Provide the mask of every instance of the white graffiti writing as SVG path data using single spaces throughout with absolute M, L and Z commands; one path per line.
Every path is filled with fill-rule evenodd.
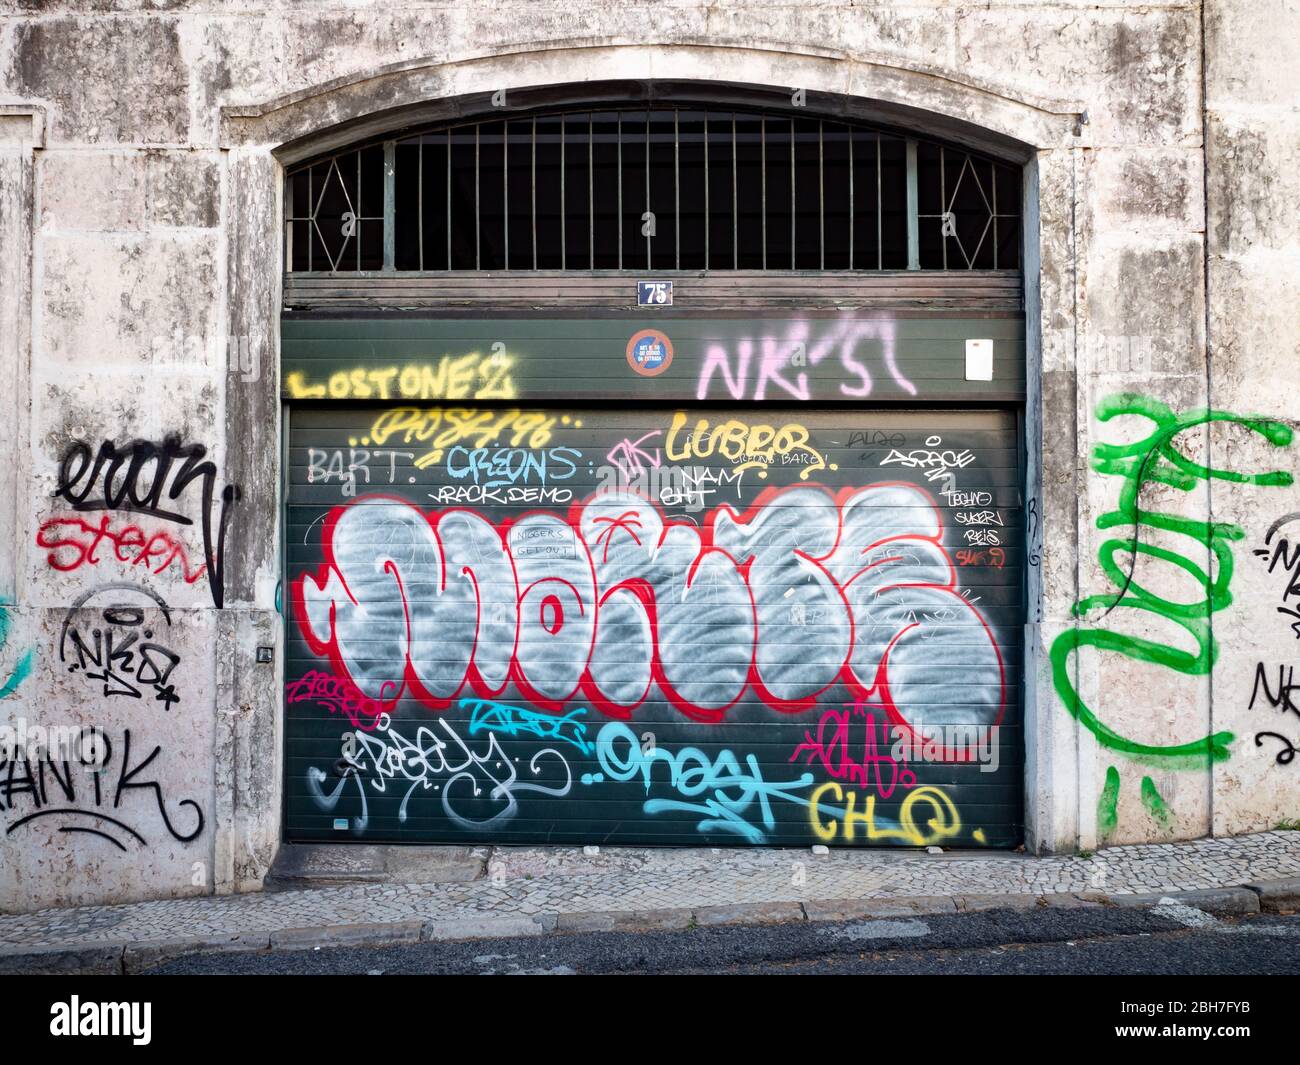
M 447 817 L 460 828 L 486 828 L 510 821 L 518 810 L 517 793 L 525 792 L 556 796 L 568 795 L 573 777 L 565 757 L 556 748 L 543 748 L 532 754 L 527 763 L 528 774 L 535 776 L 551 770 L 563 778 L 551 784 L 519 780 L 515 762 L 502 751 L 496 735 L 489 733 L 481 751 L 474 751 L 445 718 L 417 729 L 412 740 L 395 731 L 388 714 L 381 714 L 374 732 L 358 731 L 344 734 L 341 755 L 335 773 L 339 778 L 332 791 L 323 790 L 329 774 L 317 767 L 308 768 L 307 788 L 321 810 L 334 810 L 349 780 L 353 780 L 361 802 L 361 813 L 350 820 L 354 833 L 363 834 L 369 826 L 367 788 L 383 795 L 391 785 L 405 789 L 398 811 L 399 823 L 407 820 L 409 803 L 416 790 L 440 792 L 442 807 Z M 460 811 L 465 804 L 482 807 L 487 816 L 475 817 Z

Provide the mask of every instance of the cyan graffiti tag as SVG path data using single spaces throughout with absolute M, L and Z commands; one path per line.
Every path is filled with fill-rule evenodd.
M 817 819 L 817 815 L 844 823 L 846 840 L 854 838 L 847 826 L 859 822 L 866 824 L 868 839 L 891 838 L 919 846 L 958 834 L 960 823 L 946 796 L 931 788 L 920 789 L 915 798 L 933 803 L 936 816 L 918 826 L 905 802 L 903 823 L 875 817 L 873 796 L 866 811 L 854 813 L 853 802 L 841 806 L 815 801 L 832 787 L 838 800 L 846 796 L 835 782 L 820 786 L 812 795 L 804 794 L 816 783 L 811 772 L 787 781 L 767 781 L 754 754 L 745 755 L 743 768 L 733 751 L 724 749 L 713 758 L 696 747 L 683 747 L 674 753 L 659 745 L 643 747 L 635 733 L 621 722 L 608 722 L 596 737 L 596 755 L 603 773 L 583 774 L 582 784 L 594 785 L 607 778 L 624 783 L 640 778 L 647 797 L 643 805 L 644 813 L 683 812 L 700 816 L 695 828 L 702 833 L 730 831 L 752 844 L 762 844 L 776 827 L 773 801 L 792 802 L 808 810 L 823 839 L 836 835 Z M 654 783 L 665 784 L 677 792 L 678 798 L 649 798 Z M 667 768 L 666 780 L 654 781 L 654 766 L 659 762 Z
M 592 752 L 592 743 L 585 737 L 589 727 L 581 720 L 588 712 L 586 708 L 577 708 L 562 716 L 545 713 L 489 700 L 467 697 L 459 701 L 460 708 L 471 710 L 468 731 L 471 736 L 485 731 L 511 737 L 524 735 L 565 742 L 575 747 L 584 754 Z
M 662 763 L 668 768 L 667 783 L 681 795 L 681 799 L 647 798 L 643 808 L 647 814 L 678 810 L 700 815 L 699 832 L 726 831 L 736 833 L 751 843 L 763 843 L 775 824 L 771 801 L 776 798 L 808 805 L 808 800 L 796 794 L 811 787 L 814 777 L 808 772 L 793 780 L 773 783 L 765 780 L 753 753 L 746 756 L 747 773 L 730 750 L 722 750 L 714 760 L 696 747 L 683 747 L 675 753 L 657 745 L 644 750 L 634 731 L 618 722 L 610 722 L 601 728 L 596 741 L 596 756 L 604 773 L 612 780 L 626 782 L 640 776 L 648 797 L 651 790 L 654 764 Z M 756 806 L 763 828 L 750 823 L 751 809 Z M 599 783 L 600 775 L 588 774 L 582 778 L 584 784 Z
M 0 698 L 4 698 L 14 693 L 32 671 L 34 659 L 34 650 L 28 649 L 19 656 L 10 675 L 0 683 Z M 0 596 L 0 652 L 7 646 L 10 633 L 11 619 L 9 608 L 11 601 Z

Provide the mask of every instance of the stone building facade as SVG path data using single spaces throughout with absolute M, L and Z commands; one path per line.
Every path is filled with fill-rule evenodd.
M 1021 662 L 1024 843 L 1041 852 L 1264 830 L 1300 818 L 1299 731 L 1291 677 L 1300 646 L 1300 443 L 1288 396 L 1300 383 L 1300 112 L 1300 6 L 1295 0 L 779 2 L 526 3 L 239 0 L 6 0 L 0 6 L 0 391 L 0 708 L 12 734 L 0 778 L 0 906 L 9 909 L 259 889 L 285 836 L 285 618 L 281 345 L 287 171 L 304 161 L 424 120 L 542 87 L 619 84 L 748 86 L 861 105 L 875 121 L 991 152 L 1023 174 L 1025 611 Z M 112 749 L 23 759 L 17 745 L 93 726 Z M 115 626 L 135 634 L 129 677 L 90 654 Z M 127 480 L 143 441 L 152 447 L 125 501 L 100 457 Z

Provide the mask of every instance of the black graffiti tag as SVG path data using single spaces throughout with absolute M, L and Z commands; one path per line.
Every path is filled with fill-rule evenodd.
M 195 820 L 193 829 L 184 833 L 173 823 L 162 784 L 155 779 L 139 779 L 163 751 L 159 745 L 135 765 L 131 764 L 132 731 L 123 730 L 121 758 L 117 765 L 117 780 L 111 791 L 106 785 L 114 759 L 114 747 L 102 730 L 88 728 L 73 757 L 51 751 L 0 750 L 0 812 L 20 813 L 24 805 L 32 808 L 5 826 L 6 836 L 30 823 L 52 817 L 61 833 L 92 835 L 106 840 L 125 852 L 127 836 L 147 847 L 148 843 L 143 834 L 124 820 L 123 799 L 129 793 L 143 791 L 151 793 L 163 825 L 172 838 L 184 844 L 195 840 L 202 832 L 206 821 L 200 804 L 189 798 L 176 804 L 179 809 L 192 808 Z
M 119 447 L 111 441 L 103 441 L 96 452 L 84 441 L 73 442 L 61 459 L 55 497 L 62 498 L 78 511 L 118 511 L 136 513 L 183 525 L 192 525 L 192 519 L 167 504 L 178 500 L 196 480 L 201 486 L 202 534 L 208 581 L 215 607 L 223 606 L 223 559 L 226 533 L 232 507 L 242 496 L 238 485 L 227 485 L 220 491 L 221 505 L 214 535 L 212 518 L 218 472 L 214 463 L 206 459 L 207 449 L 199 443 L 185 444 L 173 433 L 159 443 L 138 439 Z
M 144 606 L 156 608 L 168 628 L 172 625 L 171 611 L 163 599 L 148 589 L 124 583 L 114 584 L 85 593 L 67 611 L 61 628 L 58 650 L 60 660 L 70 672 L 102 684 L 102 694 L 107 697 L 141 698 L 145 690 L 151 688 L 155 698 L 167 710 L 180 701 L 171 679 L 181 657 L 163 643 L 151 628 L 145 626 L 145 615 L 142 605 L 126 601 L 130 596 L 143 601 Z M 81 623 L 81 613 L 91 599 L 111 595 L 115 598 L 95 615 L 88 631 Z
M 1280 598 L 1282 603 L 1276 607 L 1277 612 L 1291 618 L 1290 627 L 1296 638 L 1300 640 L 1300 542 L 1292 543 L 1288 537 L 1279 535 L 1284 526 L 1290 523 L 1300 521 L 1300 512 L 1292 512 L 1281 517 L 1270 526 L 1264 538 L 1264 547 L 1255 549 L 1253 553 L 1257 557 L 1268 559 L 1268 571 L 1270 575 L 1280 570 L 1284 575 L 1284 583 Z

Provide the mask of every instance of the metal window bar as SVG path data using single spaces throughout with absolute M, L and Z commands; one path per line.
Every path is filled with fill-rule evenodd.
M 761 178 L 762 182 L 761 189 L 761 218 L 762 256 L 761 261 L 763 270 L 767 270 L 767 223 L 766 200 L 766 118 L 761 120 Z
M 946 176 L 946 152 L 941 148 L 939 153 L 940 171 L 940 196 L 941 210 L 946 214 L 949 209 Z M 941 241 L 943 269 L 947 270 L 948 260 L 947 249 L 948 241 L 941 228 Z M 942 220 L 946 223 L 946 218 Z
M 480 127 L 476 125 L 475 130 L 475 270 L 481 269 L 481 221 L 480 198 Z
M 532 267 L 534 271 L 538 269 L 537 214 L 536 158 L 536 118 L 532 120 L 531 133 L 531 208 L 532 230 Z
M 997 211 L 997 166 L 991 167 L 992 209 L 991 223 L 993 234 L 993 270 L 998 269 L 998 254 L 999 246 L 998 242 Z
M 796 219 L 797 215 L 796 200 L 796 157 L 795 142 L 796 138 L 795 123 L 791 118 L 790 127 L 790 229 L 791 244 L 790 255 L 791 259 L 790 266 L 792 270 L 796 268 Z
M 450 128 L 447 132 L 446 157 L 446 249 L 447 271 L 452 270 L 452 133 Z M 423 248 L 421 244 L 421 262 L 423 262 Z
M 962 161 L 951 190 L 948 189 L 946 158 L 948 149 L 939 145 L 940 209 L 938 213 L 917 213 L 918 225 L 921 220 L 941 226 L 941 268 L 949 270 L 948 243 L 950 239 L 955 243 L 962 260 L 954 268 L 970 270 L 976 269 L 985 242 L 993 233 L 992 268 L 999 269 L 998 225 L 1000 220 L 1009 219 L 1018 222 L 1020 214 L 997 211 L 997 181 L 999 164 L 990 162 L 991 200 L 976 169 L 976 158 L 969 153 L 958 153 Z M 972 251 L 967 250 L 955 228 L 955 208 L 957 192 L 968 172 L 983 201 L 985 213 L 984 225 Z M 951 222 L 953 229 L 952 237 L 942 235 L 942 227 Z
M 594 138 L 594 116 L 589 112 L 588 145 L 588 184 L 589 216 L 589 269 L 594 270 L 595 233 L 594 220 L 594 154 L 593 150 Z
M 875 137 L 876 151 L 876 209 L 877 231 L 877 270 L 883 270 L 883 196 L 882 191 L 883 185 L 881 136 L 878 132 Z
M 853 270 L 855 265 L 855 247 L 856 213 L 855 197 L 856 191 L 855 161 L 856 149 L 856 141 L 853 130 L 850 126 L 847 130 L 847 138 L 849 166 L 849 270 Z
M 819 269 L 825 270 L 825 187 L 824 164 L 824 122 L 819 121 L 818 128 L 819 214 Z
M 680 141 L 679 112 L 674 108 L 674 212 L 675 234 L 675 268 L 680 270 L 681 266 L 680 187 Z
M 919 270 L 918 189 L 917 142 L 909 138 L 906 142 L 906 183 L 907 205 L 907 254 L 908 270 Z
M 382 244 L 383 249 L 382 270 L 391 273 L 396 267 L 396 142 L 391 140 L 384 143 L 383 167 L 383 217 Z M 358 262 L 360 262 L 361 225 L 358 221 Z M 358 213 L 363 205 L 360 194 L 360 178 L 358 178 Z
M 737 168 L 737 130 L 735 113 L 732 112 L 732 182 L 733 232 L 732 236 L 733 256 L 733 269 L 739 269 L 738 262 L 739 257 L 738 248 L 738 206 L 737 191 L 738 187 Z
M 623 269 L 623 219 L 622 142 L 621 130 L 622 126 L 622 114 L 620 113 L 617 119 L 616 137 L 617 149 L 617 217 L 618 245 L 618 269 Z
M 710 134 L 709 113 L 705 110 L 703 120 L 704 185 L 704 264 L 706 270 L 711 268 L 710 244 L 711 230 L 709 153 Z
M 650 169 L 651 140 L 650 131 L 650 110 L 646 110 L 643 153 L 644 157 L 645 211 L 642 217 L 644 231 L 646 238 L 646 270 L 652 270 L 652 233 L 656 231 L 654 215 L 651 206 Z
M 503 189 L 503 267 L 507 272 L 510 268 L 509 202 L 509 165 L 508 148 L 510 132 L 508 119 L 502 123 L 503 169 L 502 173 Z
M 560 122 L 560 214 L 561 236 L 561 270 L 567 270 L 567 208 L 566 185 L 566 145 L 567 123 L 562 116 Z

